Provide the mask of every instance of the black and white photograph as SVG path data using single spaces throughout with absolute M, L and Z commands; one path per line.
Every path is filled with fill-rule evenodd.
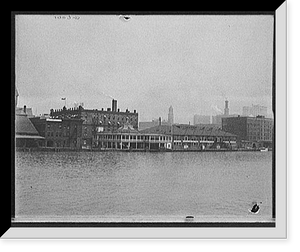
M 168 14 L 112 13 L 25 13 L 15 15 L 15 126 L 14 213 L 11 223 L 25 225 L 49 223 L 95 224 L 101 227 L 119 226 L 170 227 L 266 227 L 271 228 L 276 226 L 275 153 L 276 86 L 275 59 L 275 15 L 267 13 L 235 14 Z

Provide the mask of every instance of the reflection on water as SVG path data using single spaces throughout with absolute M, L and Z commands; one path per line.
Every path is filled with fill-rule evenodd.
M 161 153 L 107 152 L 21 152 L 16 154 L 15 188 L 16 192 L 16 218 L 73 218 L 80 217 L 104 220 L 117 220 L 121 219 L 142 220 L 151 219 L 157 221 L 165 221 L 182 216 L 192 215 L 196 218 L 231 219 L 250 219 L 269 220 L 271 216 L 272 152 L 169 152 Z M 248 211 L 253 201 L 263 202 L 259 215 L 251 215 Z

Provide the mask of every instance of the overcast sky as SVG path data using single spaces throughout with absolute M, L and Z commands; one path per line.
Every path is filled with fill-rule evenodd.
M 66 96 L 68 108 L 74 106 L 74 102 L 83 102 L 85 108 L 96 109 L 111 107 L 111 100 L 110 96 L 118 100 L 118 107 L 123 111 L 127 108 L 132 111 L 136 109 L 139 114 L 139 121 L 147 121 L 160 116 L 166 120 L 169 106 L 173 105 L 175 122 L 180 123 L 192 123 L 194 114 L 216 115 L 214 107 L 223 110 L 225 98 L 229 100 L 230 113 L 241 113 L 243 105 L 260 104 L 268 107 L 268 113 L 271 113 L 272 87 L 273 25 L 273 17 L 269 15 L 201 15 L 131 15 L 130 21 L 125 21 L 117 15 L 73 15 L 60 19 L 54 15 L 21 15 L 16 17 L 16 84 L 19 94 L 18 106 L 32 107 L 34 113 L 48 113 L 51 108 L 58 109 L 65 105 L 61 98 Z

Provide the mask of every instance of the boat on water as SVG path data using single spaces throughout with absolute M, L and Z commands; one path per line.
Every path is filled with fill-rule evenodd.
M 260 210 L 259 208 L 256 212 L 251 211 L 253 210 L 252 209 L 248 209 L 249 213 L 254 214 L 258 214 Z
M 262 152 L 266 152 L 270 150 L 267 148 L 261 148 L 260 151 Z
M 258 203 L 255 202 L 252 208 L 253 209 L 248 209 L 249 213 L 256 214 L 258 214 L 260 210 L 260 205 L 259 207 Z M 262 204 L 262 202 L 259 203 Z

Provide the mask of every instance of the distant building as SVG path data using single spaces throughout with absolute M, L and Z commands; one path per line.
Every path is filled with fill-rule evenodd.
M 202 128 L 200 127 L 213 128 L 215 130 L 222 130 L 222 125 L 216 124 L 198 124 L 193 126 L 199 127 Z
M 212 123 L 210 121 L 210 116 L 206 115 L 196 115 L 198 114 L 194 115 L 194 120 L 193 124 L 195 125 L 202 124 L 208 124 Z
M 236 114 L 231 114 L 229 115 L 220 115 L 212 116 L 212 123 L 213 125 L 217 125 L 222 126 L 222 120 L 223 118 L 232 117 L 237 117 L 240 115 Z
M 233 133 L 238 136 L 238 140 L 239 146 L 244 147 L 248 147 L 255 148 L 263 146 L 266 147 L 272 147 L 274 130 L 274 120 L 270 118 L 266 118 L 262 116 L 252 117 L 246 117 L 242 116 L 240 117 L 228 117 L 222 119 L 222 130 Z
M 82 148 L 86 148 L 89 149 L 94 147 L 96 142 L 96 134 L 99 132 L 115 132 L 126 123 L 128 123 L 132 125 L 134 129 L 138 130 L 138 114 L 135 109 L 132 113 L 127 109 L 123 113 L 117 107 L 117 100 L 112 99 L 112 107 L 105 110 L 102 108 L 101 110 L 95 109 L 85 109 L 81 106 L 75 108 L 71 108 L 67 109 L 65 106 L 61 109 L 55 110 L 51 109 L 50 116 L 55 119 L 64 119 L 68 118 L 79 119 L 83 120 L 82 127 Z
M 229 103 L 227 99 L 225 102 L 224 114 L 225 116 L 229 116 L 229 108 L 228 103 Z
M 154 120 L 150 121 L 139 122 L 139 126 L 138 129 L 141 130 L 142 130 L 156 126 L 158 126 L 160 124 L 160 120 L 158 119 L 152 119 Z M 161 123 L 161 125 L 169 125 L 169 122 L 165 120 L 162 120 Z
M 242 116 L 250 116 L 254 117 L 259 116 L 263 116 L 267 117 L 268 113 L 267 115 L 267 107 L 258 105 L 253 105 L 253 103 L 251 107 L 249 106 L 244 106 L 242 112 Z
M 242 116 L 253 116 L 251 111 L 251 107 L 249 106 L 244 106 L 242 110 Z
M 168 120 L 168 124 L 170 125 L 174 124 L 174 118 L 173 107 L 171 106 L 169 107 Z
M 212 116 L 212 124 L 221 125 L 222 125 L 222 118 L 228 117 L 222 114 L 220 115 Z

